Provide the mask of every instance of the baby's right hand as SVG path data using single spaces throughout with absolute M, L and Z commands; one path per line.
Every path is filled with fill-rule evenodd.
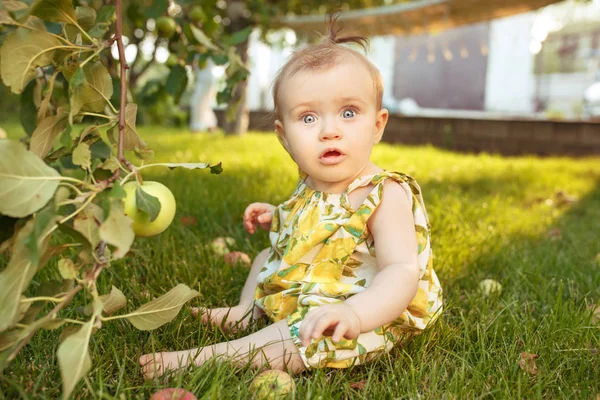
M 252 235 L 256 230 L 256 225 L 260 226 L 263 230 L 270 230 L 274 211 L 276 207 L 270 204 L 266 203 L 251 203 L 246 209 L 244 213 L 243 220 L 244 226 L 247 231 Z

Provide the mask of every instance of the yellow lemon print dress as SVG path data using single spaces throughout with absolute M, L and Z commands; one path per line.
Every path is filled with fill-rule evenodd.
M 291 198 L 278 206 L 274 213 L 270 235 L 271 250 L 264 266 L 258 276 L 255 303 L 274 323 L 286 317 L 292 338 L 307 368 L 343 368 L 364 363 L 378 355 L 387 352 L 407 334 L 421 331 L 438 316 L 442 308 L 441 286 L 433 269 L 430 242 L 430 226 L 419 186 L 413 178 L 401 173 L 383 171 L 375 175 L 359 177 L 341 194 L 331 194 L 314 190 L 306 185 L 302 176 Z M 350 340 L 344 338 L 335 344 L 328 335 L 304 347 L 299 338 L 299 331 L 305 315 L 315 307 L 340 302 L 366 289 L 377 272 L 377 264 L 373 238 L 366 223 L 381 202 L 385 179 L 395 180 L 405 191 L 412 208 L 417 238 L 420 275 L 417 294 L 405 311 L 390 323 Z M 348 194 L 357 188 L 373 185 L 373 189 L 362 204 L 355 211 L 348 203 Z

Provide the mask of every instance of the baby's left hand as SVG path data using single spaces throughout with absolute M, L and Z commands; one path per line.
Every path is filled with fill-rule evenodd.
M 337 303 L 335 304 L 323 305 L 309 312 L 304 319 L 300 327 L 299 336 L 303 346 L 308 346 L 311 342 L 311 340 L 320 338 L 324 333 L 333 331 L 332 337 L 332 341 L 336 343 L 344 337 L 348 339 L 354 339 L 361 333 L 361 325 L 360 320 L 352 307 L 343 303 Z

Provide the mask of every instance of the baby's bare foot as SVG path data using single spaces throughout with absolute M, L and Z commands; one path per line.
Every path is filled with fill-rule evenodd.
M 200 315 L 203 322 L 222 326 L 226 330 L 244 329 L 247 327 L 253 312 L 247 307 L 237 306 L 233 307 L 226 307 L 209 309 L 198 307 L 192 307 L 191 311 L 194 316 Z
M 189 351 L 184 351 L 180 352 L 163 352 L 143 355 L 139 358 L 139 362 L 142 368 L 142 373 L 145 379 L 151 379 L 156 376 L 160 376 L 169 370 L 175 370 L 187 366 L 189 362 Z

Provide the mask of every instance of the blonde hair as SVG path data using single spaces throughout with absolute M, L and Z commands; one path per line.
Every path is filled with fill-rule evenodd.
M 310 71 L 329 68 L 338 64 L 343 58 L 343 56 L 353 56 L 362 62 L 367 68 L 372 76 L 374 89 L 376 94 L 377 110 L 381 109 L 382 105 L 383 89 L 383 84 L 380 72 L 366 57 L 369 46 L 369 41 L 366 37 L 356 36 L 337 37 L 339 30 L 334 30 L 334 25 L 338 17 L 337 13 L 332 13 L 329 19 L 329 32 L 319 43 L 310 45 L 293 53 L 288 61 L 280 70 L 277 75 L 273 85 L 274 114 L 279 119 L 279 93 L 280 87 L 284 79 L 292 77 L 295 74 L 302 71 Z M 342 45 L 347 43 L 349 44 L 353 43 L 359 45 L 364 50 L 365 55 Z

